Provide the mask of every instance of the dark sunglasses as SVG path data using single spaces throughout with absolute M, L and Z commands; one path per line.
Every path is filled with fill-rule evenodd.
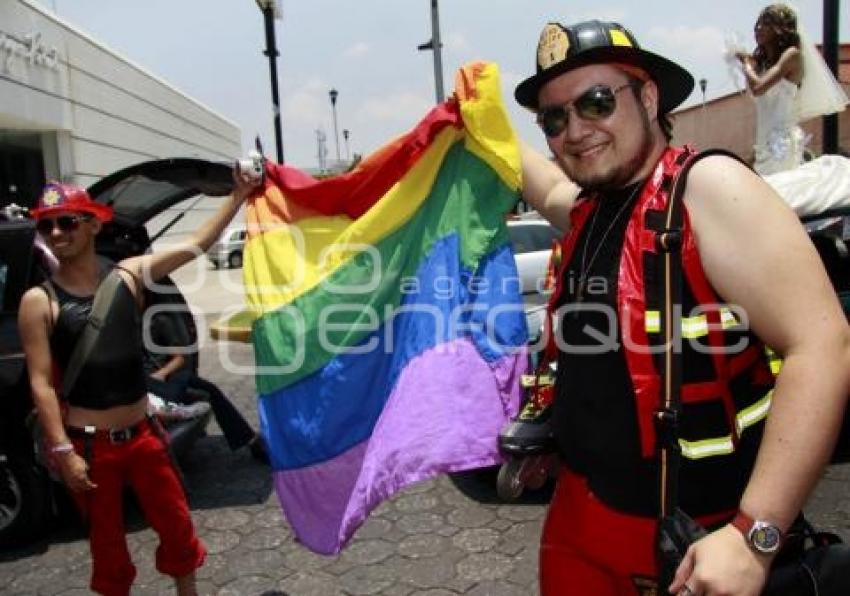
M 57 225 L 61 232 L 65 233 L 74 231 L 78 229 L 81 222 L 91 220 L 91 215 L 65 215 L 54 218 L 49 218 L 39 219 L 36 224 L 36 230 L 42 235 L 46 236 L 51 235 Z
M 615 112 L 617 104 L 615 95 L 621 90 L 632 87 L 633 83 L 626 83 L 616 88 L 605 85 L 597 85 L 590 88 L 573 101 L 562 105 L 543 108 L 537 113 L 537 122 L 547 137 L 557 137 L 568 127 L 570 108 L 574 110 L 576 115 L 583 120 L 596 121 L 609 117 Z

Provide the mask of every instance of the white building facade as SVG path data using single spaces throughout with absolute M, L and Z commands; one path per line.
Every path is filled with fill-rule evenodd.
M 103 176 L 139 162 L 168 157 L 195 157 L 213 160 L 229 160 L 241 154 L 241 133 L 239 127 L 145 70 L 129 61 L 30 0 L 1 0 L 0 5 L 0 206 L 13 202 L 30 207 L 46 180 L 62 180 L 88 186 Z

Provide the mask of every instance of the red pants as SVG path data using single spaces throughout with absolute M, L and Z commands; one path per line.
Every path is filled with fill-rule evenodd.
M 207 551 L 195 534 L 184 491 L 163 441 L 146 421 L 139 435 L 124 443 L 113 444 L 101 434 L 92 439 L 73 439 L 76 451 L 80 455 L 85 454 L 85 441 L 91 441 L 89 478 L 98 488 L 72 495 L 89 524 L 89 535 L 93 566 L 90 588 L 94 591 L 106 595 L 127 596 L 136 574 L 127 546 L 123 518 L 123 489 L 127 484 L 133 489 L 147 520 L 160 537 L 160 543 L 156 552 L 156 567 L 161 573 L 176 577 L 186 575 L 202 565 Z
M 656 594 L 667 594 L 666 585 L 654 592 L 656 584 L 655 538 L 657 523 L 655 519 L 635 516 L 616 511 L 602 503 L 588 488 L 584 478 L 571 472 L 562 466 L 543 530 L 540 553 L 540 587 L 542 596 L 615 596 Z M 732 513 L 725 512 L 719 515 L 697 519 L 706 526 L 722 520 L 731 519 Z

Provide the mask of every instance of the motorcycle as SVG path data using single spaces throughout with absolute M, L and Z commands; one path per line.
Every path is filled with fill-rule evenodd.
M 517 500 L 526 488 L 537 490 L 543 487 L 556 468 L 556 460 L 554 436 L 551 425 L 551 406 L 554 399 L 554 382 L 555 366 L 553 362 L 548 371 L 522 376 L 521 382 L 524 396 L 524 404 L 516 418 L 503 429 L 499 436 L 499 447 L 505 459 L 498 472 L 496 488 L 498 496 L 503 500 L 509 502 Z

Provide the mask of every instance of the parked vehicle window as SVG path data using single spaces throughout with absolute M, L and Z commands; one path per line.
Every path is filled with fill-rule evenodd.
M 515 254 L 523 254 L 531 251 L 531 239 L 526 226 L 509 226 L 508 231 Z
M 560 235 L 556 228 L 549 225 L 544 226 L 529 226 L 532 242 L 533 250 L 537 251 L 550 250 L 552 247 L 552 241 L 558 239 Z
M 18 305 L 22 295 L 27 288 L 32 274 L 33 260 L 33 250 L 21 250 L 21 247 L 32 245 L 35 232 L 33 224 L 25 222 L 10 222 L 4 224 L 0 238 L 0 283 L 0 310 L 7 311 L 17 310 Z
M 559 231 L 550 225 L 544 223 L 539 225 L 520 225 L 508 226 L 508 231 L 513 247 L 515 254 L 523 254 L 531 252 L 545 251 L 551 249 L 552 241 L 560 236 Z

